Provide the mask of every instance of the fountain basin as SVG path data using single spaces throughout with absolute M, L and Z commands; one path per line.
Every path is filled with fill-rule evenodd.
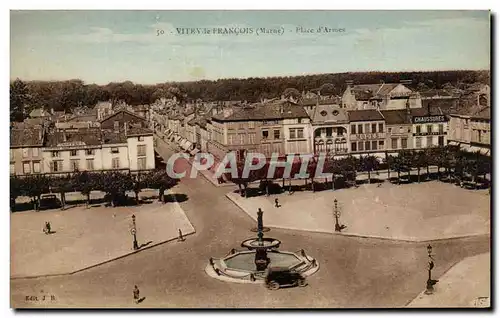
M 250 238 L 252 239 L 247 239 L 242 242 L 241 246 L 250 249 L 248 250 L 253 250 L 259 248 L 267 248 L 265 249 L 279 248 L 281 241 L 273 238 L 264 238 L 260 241 L 256 238 Z

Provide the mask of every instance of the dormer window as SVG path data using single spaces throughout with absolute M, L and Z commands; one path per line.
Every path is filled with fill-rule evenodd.
M 324 110 L 323 109 L 320 113 L 321 116 L 326 116 L 327 114 L 328 113 Z
M 335 110 L 331 113 L 335 116 L 337 116 L 339 114 L 338 110 Z

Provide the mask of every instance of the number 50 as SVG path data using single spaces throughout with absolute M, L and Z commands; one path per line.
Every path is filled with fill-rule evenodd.
M 164 30 L 159 29 L 155 30 L 157 31 L 157 36 L 164 35 Z

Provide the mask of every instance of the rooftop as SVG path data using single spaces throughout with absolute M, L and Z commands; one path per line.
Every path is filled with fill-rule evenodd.
M 348 111 L 348 115 L 349 121 L 353 122 L 354 121 L 367 121 L 384 120 L 384 118 L 380 112 L 380 111 L 373 109 L 369 109 L 367 110 L 356 110 Z
M 303 107 L 290 102 L 280 102 L 282 101 L 276 103 L 247 107 L 232 108 L 230 111 L 226 111 L 215 115 L 211 118 L 218 121 L 249 121 L 281 119 L 302 118 L 309 118 L 309 117 Z M 223 116 L 225 112 L 227 116 Z
M 37 128 L 17 129 L 15 128 L 10 130 L 10 147 L 36 146 L 43 146 L 43 128 Z

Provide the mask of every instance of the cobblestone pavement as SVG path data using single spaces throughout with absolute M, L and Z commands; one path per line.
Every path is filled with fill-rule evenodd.
M 203 271 L 209 258 L 223 256 L 232 248 L 239 248 L 241 241 L 256 234 L 250 231 L 256 223 L 225 197 L 228 187 L 215 187 L 201 176 L 196 179 L 185 179 L 177 186 L 176 191 L 187 195 L 188 199 L 180 204 L 197 231 L 182 243 L 161 245 L 110 263 L 68 276 L 33 279 L 11 280 L 11 304 L 17 307 L 160 307 L 174 308 L 249 307 L 255 308 L 326 307 L 403 307 L 425 288 L 427 259 L 426 244 L 336 236 L 329 234 L 273 229 L 265 234 L 282 240 L 282 249 L 294 251 L 303 248 L 321 264 L 320 270 L 309 278 L 309 285 L 305 288 L 292 288 L 270 291 L 259 285 L 226 283 L 211 278 Z M 464 258 L 489 251 L 489 236 L 433 242 L 436 264 L 434 274 L 440 276 L 454 264 Z M 133 300 L 133 285 L 138 286 L 145 300 L 137 306 Z M 158 151 L 165 159 L 172 153 L 160 140 Z M 178 159 L 175 169 L 182 170 L 189 167 L 187 162 Z M 37 296 L 52 295 L 44 300 L 27 300 L 25 296 Z

